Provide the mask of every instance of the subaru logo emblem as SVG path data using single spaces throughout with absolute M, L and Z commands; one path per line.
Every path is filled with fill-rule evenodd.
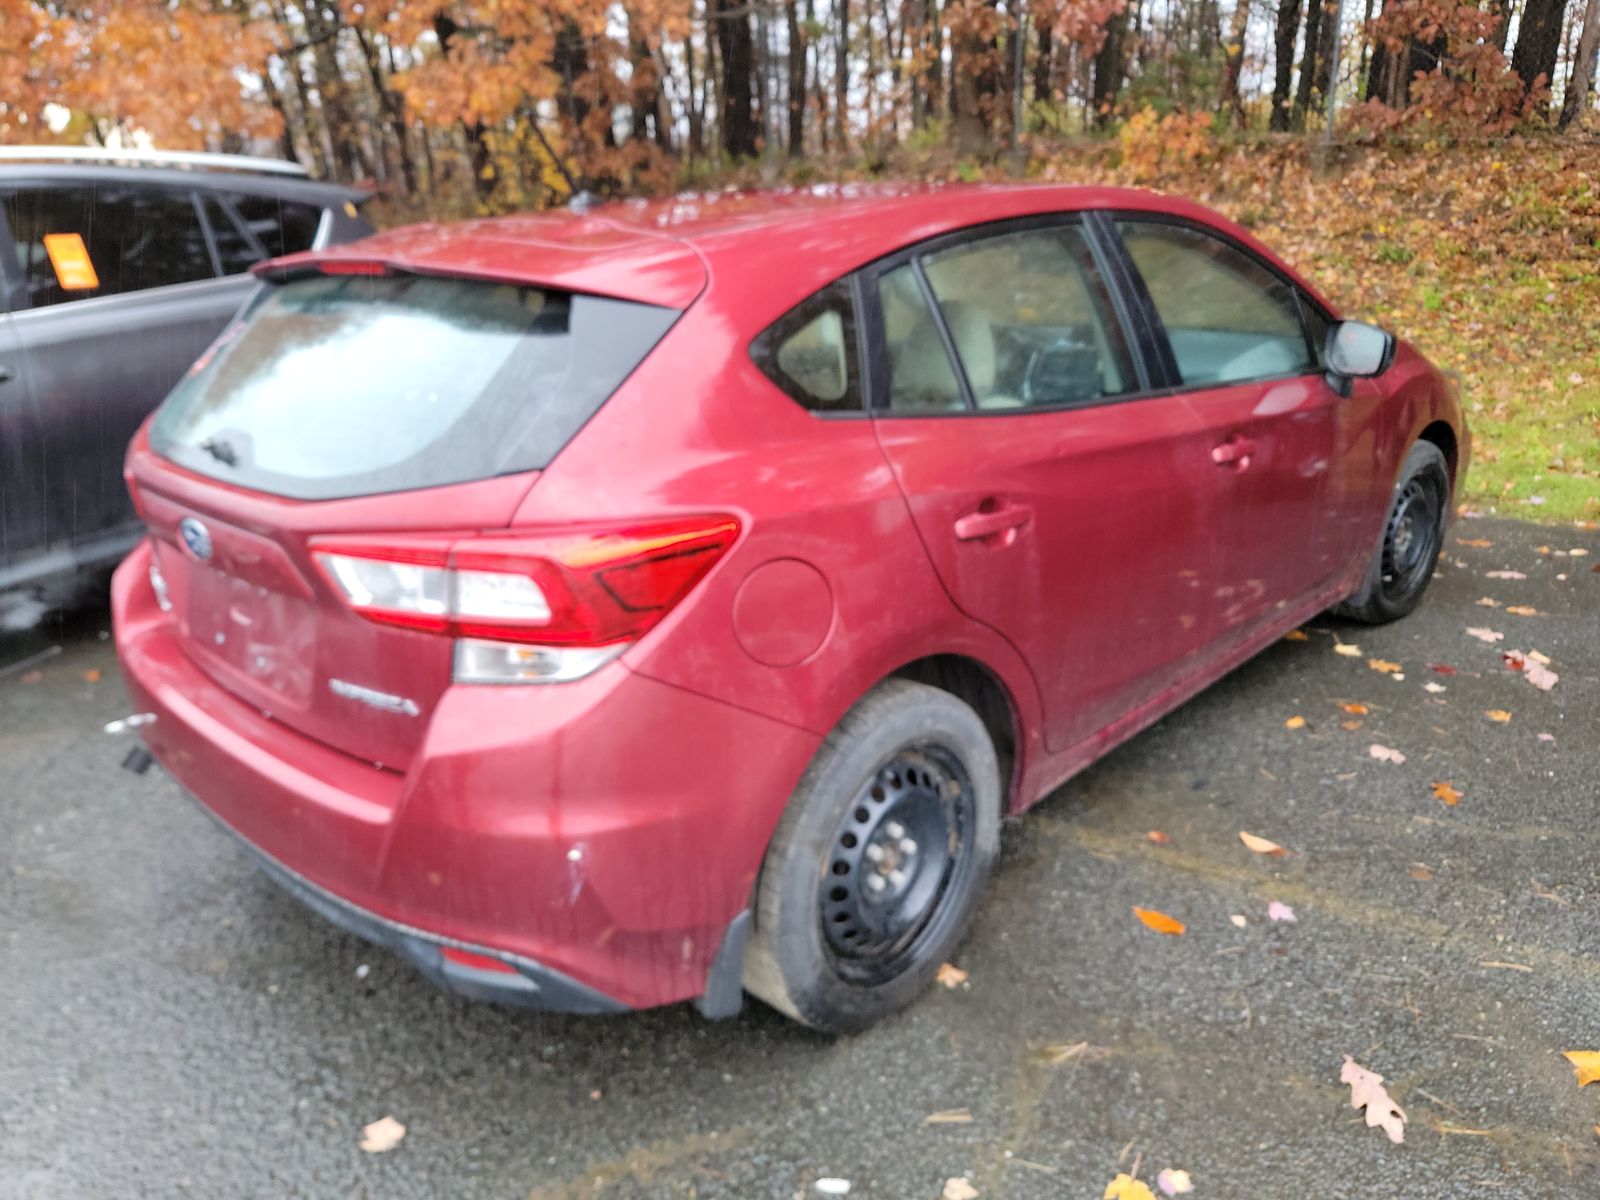
M 179 523 L 179 533 L 185 546 L 195 559 L 203 562 L 212 559 L 213 547 L 211 536 L 205 525 L 194 517 L 186 517 Z

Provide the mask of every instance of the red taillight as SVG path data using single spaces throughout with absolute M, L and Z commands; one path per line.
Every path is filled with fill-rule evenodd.
M 311 546 L 313 557 L 337 593 L 360 615 L 374 621 L 457 637 L 558 647 L 593 648 L 637 640 L 693 588 L 733 542 L 739 527 L 733 518 L 717 516 L 557 534 L 474 537 L 447 544 L 421 539 L 317 539 Z

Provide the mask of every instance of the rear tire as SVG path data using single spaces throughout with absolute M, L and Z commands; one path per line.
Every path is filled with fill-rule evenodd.
M 1334 608 L 1335 614 L 1371 624 L 1389 623 L 1412 612 L 1419 604 L 1436 567 L 1449 510 L 1451 491 L 1448 463 L 1437 445 L 1420 441 L 1411 448 L 1400 471 L 1383 529 L 1360 590 Z
M 1000 773 L 993 744 L 978 714 L 954 695 L 924 684 L 899 679 L 883 682 L 854 706 L 825 740 L 787 806 L 767 852 L 759 882 L 753 933 L 744 961 L 744 984 L 750 992 L 796 1020 L 828 1033 L 857 1032 L 910 1003 L 924 990 L 960 940 L 998 851 L 1001 799 Z

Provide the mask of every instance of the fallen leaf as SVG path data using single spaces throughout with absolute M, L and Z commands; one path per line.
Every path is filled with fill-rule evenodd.
M 1229 919 L 1236 927 L 1243 928 L 1247 927 L 1248 923 L 1247 918 L 1241 914 L 1231 914 Z
M 1534 608 L 1530 606 L 1522 605 L 1514 605 L 1506 607 L 1505 611 L 1509 614 L 1523 616 L 1535 616 L 1544 615 Z
M 1600 1079 L 1600 1051 L 1566 1051 L 1562 1054 L 1573 1065 L 1579 1088 Z
M 1132 909 L 1134 915 L 1149 928 L 1157 932 L 1174 936 L 1183 934 L 1186 928 L 1183 923 L 1164 913 L 1135 906 Z
M 1264 855 L 1283 856 L 1288 852 L 1281 846 L 1269 840 L 1241 830 L 1239 836 L 1242 843 L 1250 850 L 1255 853 Z
M 1429 681 L 1423 685 L 1425 691 L 1434 694 L 1442 693 L 1447 690 L 1446 686 L 1433 681 Z
M 1527 661 L 1520 650 L 1508 650 L 1501 653 L 1502 660 L 1511 670 L 1521 673 Z
M 817 1179 L 813 1185 L 816 1191 L 824 1195 L 835 1196 L 843 1196 L 848 1194 L 851 1188 L 850 1180 L 839 1178 L 825 1177 Z
M 1285 722 L 1285 728 L 1292 730 L 1296 730 L 1304 727 L 1306 723 L 1304 716 L 1295 715 L 1289 718 Z
M 1304 630 L 1298 629 L 1294 629 L 1285 634 L 1283 640 L 1293 642 L 1305 642 L 1309 640 L 1308 636 Z
M 1343 703 L 1340 706 L 1344 712 L 1354 715 L 1364 715 L 1368 714 L 1369 710 L 1365 704 L 1357 702 Z
M 1548 691 L 1552 689 L 1559 680 L 1559 676 L 1545 666 L 1535 661 L 1529 660 L 1524 665 L 1522 672 L 1525 678 L 1539 690 Z
M 1124 1173 L 1119 1173 L 1108 1186 L 1102 1200 L 1154 1200 L 1153 1194 L 1145 1184 Z
M 1432 879 L 1434 873 L 1432 869 L 1425 864 L 1421 863 L 1413 863 L 1410 870 L 1411 878 L 1418 881 L 1427 881 Z
M 1147 840 L 1156 844 L 1168 844 L 1171 838 L 1164 832 L 1157 830 L 1152 830 L 1146 833 Z
M 1475 602 L 1477 606 L 1494 607 L 1499 607 L 1501 602 L 1489 597 L 1483 597 Z
M 1430 670 L 1437 674 L 1445 676 L 1453 676 L 1457 674 L 1456 668 L 1447 664 L 1432 663 L 1428 664 Z
M 1499 723 L 1509 723 L 1512 719 L 1512 713 L 1508 711 L 1500 709 L 1486 710 L 1485 715 L 1489 720 Z
M 1267 910 L 1268 919 L 1274 922 L 1291 923 L 1297 923 L 1297 918 L 1292 908 L 1287 904 L 1274 900 L 1269 903 Z
M 966 982 L 968 978 L 967 972 L 947 962 L 941 965 L 936 974 L 936 981 L 948 989 L 952 989 Z
M 1374 759 L 1399 765 L 1406 761 L 1406 756 L 1397 750 L 1374 743 L 1369 746 L 1369 753 Z
M 99 669 L 91 668 L 82 672 L 82 678 L 89 683 L 96 683 L 100 681 L 102 677 L 102 673 Z
M 1498 570 L 1486 572 L 1486 578 L 1509 580 L 1524 580 L 1527 578 L 1526 574 L 1519 571 L 1511 570 Z
M 1349 1055 L 1345 1055 L 1339 1081 L 1351 1087 L 1350 1106 L 1355 1109 L 1365 1108 L 1367 1127 L 1381 1127 L 1394 1144 L 1403 1143 L 1406 1115 L 1393 1101 L 1382 1086 L 1383 1077 L 1360 1066 Z
M 1467 627 L 1465 631 L 1468 635 L 1486 643 L 1493 643 L 1504 639 L 1504 634 L 1484 627 Z
M 924 1125 L 964 1124 L 972 1122 L 973 1117 L 969 1108 L 957 1108 L 938 1111 L 928 1115 L 924 1120 Z
M 1194 1189 L 1188 1171 L 1165 1169 L 1158 1173 L 1156 1181 L 1158 1187 L 1163 1194 L 1170 1197 L 1179 1194 L 1190 1192 Z
M 1456 789 L 1447 781 L 1435 780 L 1431 786 L 1432 794 L 1447 806 L 1455 807 L 1464 794 Z
M 363 1127 L 359 1149 L 369 1153 L 381 1153 L 389 1151 L 396 1147 L 406 1134 L 406 1127 L 391 1116 L 387 1115 L 379 1120 Z
M 1585 548 L 1573 548 L 1568 551 L 1569 556 L 1574 557 L 1584 557 L 1588 555 L 1589 551 Z
M 1401 664 L 1379 658 L 1367 659 L 1368 668 L 1381 673 L 1394 674 L 1403 670 Z
M 1340 723 L 1342 729 L 1349 731 L 1357 731 L 1364 727 L 1364 722 L 1352 719 L 1346 720 Z
M 1542 742 L 1552 742 L 1556 741 L 1553 735 L 1546 732 L 1541 732 L 1536 735 L 1538 740 Z
M 1545 666 L 1552 666 L 1552 661 L 1549 656 L 1542 653 L 1536 649 L 1531 649 L 1528 653 L 1528 657 Z
M 1493 545 L 1492 541 L 1481 538 L 1473 538 L 1469 539 L 1457 538 L 1455 542 L 1459 545 L 1472 548 L 1488 548 Z
M 1337 642 L 1333 645 L 1335 653 L 1347 657 L 1361 657 L 1363 653 L 1358 644 Z
M 977 1200 L 980 1194 L 976 1188 L 964 1177 L 954 1177 L 946 1180 L 941 1196 L 941 1200 Z
M 1038 1053 L 1039 1061 L 1048 1066 L 1059 1066 L 1090 1050 L 1090 1043 L 1086 1041 L 1071 1044 L 1049 1044 L 1042 1047 Z

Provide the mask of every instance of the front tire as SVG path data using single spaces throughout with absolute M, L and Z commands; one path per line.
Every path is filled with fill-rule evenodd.
M 1451 492 L 1448 464 L 1442 451 L 1431 443 L 1419 441 L 1411 448 L 1400 471 L 1385 524 L 1361 588 L 1334 609 L 1335 614 L 1372 624 L 1392 622 L 1416 609 L 1432 577 L 1442 548 Z
M 1000 773 L 993 743 L 974 709 L 941 689 L 906 680 L 889 680 L 867 693 L 827 737 L 784 811 L 761 871 L 752 938 L 743 964 L 746 989 L 796 1020 L 828 1033 L 855 1033 L 910 1003 L 926 988 L 960 939 L 998 851 L 1001 804 Z

